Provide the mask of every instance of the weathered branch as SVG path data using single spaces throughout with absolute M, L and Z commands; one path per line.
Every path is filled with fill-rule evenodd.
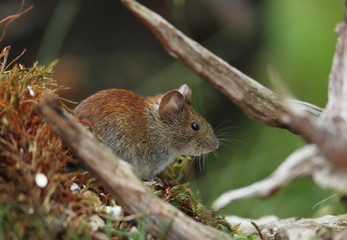
M 314 180 L 316 184 L 324 188 L 332 189 L 341 194 L 347 194 L 347 175 L 344 170 L 336 166 L 320 155 L 320 151 L 315 144 L 310 144 L 293 152 L 269 177 L 254 183 L 248 186 L 226 192 L 217 198 L 213 204 L 214 208 L 219 209 L 224 207 L 234 201 L 256 197 L 262 197 L 260 198 L 268 197 L 275 193 L 293 180 L 299 177 L 310 177 Z
M 61 137 L 63 141 L 75 151 L 85 165 L 91 172 L 112 194 L 117 199 L 117 203 L 123 207 L 129 214 L 142 213 L 148 216 L 148 225 L 150 233 L 155 236 L 166 234 L 167 239 L 232 239 L 230 236 L 211 227 L 203 225 L 186 216 L 171 205 L 164 202 L 152 194 L 149 190 L 138 178 L 133 171 L 130 165 L 112 154 L 111 151 L 106 148 L 86 129 L 67 113 L 60 108 L 59 103 L 53 96 L 49 95 L 40 100 L 36 109 L 45 120 L 50 127 Z
M 310 145 L 298 150 L 288 157 L 269 177 L 265 179 L 245 187 L 229 191 L 224 193 L 216 199 L 213 205 L 214 208 L 219 209 L 224 207 L 234 201 L 254 197 L 267 197 L 273 194 L 283 187 L 292 180 L 298 177 L 307 176 L 311 174 L 314 157 L 316 157 L 318 153 L 317 148 L 313 145 Z
M 334 123 L 326 118 L 323 122 L 321 119 L 314 118 L 304 113 L 288 107 L 288 115 L 285 119 L 292 128 L 306 140 L 311 143 L 314 143 L 319 149 L 319 153 L 323 156 L 329 161 L 341 168 L 347 170 L 347 139 L 345 134 L 341 134 L 343 129 L 345 128 L 342 117 L 339 121 L 340 122 Z
M 132 0 L 122 0 L 122 3 L 136 16 L 149 27 L 149 28 L 160 41 L 170 54 L 193 70 L 212 85 L 218 89 L 223 93 L 244 111 L 248 115 L 252 118 L 271 126 L 292 129 L 283 121 L 281 117 L 286 111 L 285 107 L 278 100 L 277 96 L 271 91 L 227 63 L 206 49 L 196 42 L 190 39 L 160 16 L 138 3 Z M 311 115 L 316 117 L 320 115 L 321 109 L 311 104 L 295 100 L 290 100 L 299 108 L 304 110 Z
M 240 230 L 247 234 L 252 234 L 257 233 L 253 225 L 249 224 L 252 220 L 257 225 L 265 239 L 285 239 L 289 240 L 306 239 L 324 240 L 328 239 L 335 240 L 339 240 L 346 239 L 347 233 L 346 229 L 347 221 L 347 214 L 343 215 L 335 216 L 328 215 L 323 217 L 310 219 L 300 218 L 292 218 L 279 220 L 279 219 L 273 216 L 264 217 L 258 220 L 245 219 L 237 217 L 226 217 L 226 220 L 231 224 L 237 224 L 241 223 Z

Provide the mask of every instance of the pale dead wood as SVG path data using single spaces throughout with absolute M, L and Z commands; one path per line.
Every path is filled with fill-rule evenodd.
M 160 16 L 142 5 L 132 0 L 122 0 L 123 4 L 148 27 L 159 40 L 170 54 L 193 70 L 204 79 L 223 93 L 244 111 L 248 115 L 252 118 L 271 126 L 292 129 L 280 118 L 287 111 L 282 103 L 278 101 L 277 96 L 273 92 L 227 63 L 203 47 L 198 43 L 190 39 Z M 308 103 L 295 100 L 290 100 L 294 105 L 315 117 L 319 116 L 321 112 L 320 108 Z
M 300 239 L 307 239 L 324 240 L 328 239 L 335 240 L 339 240 L 346 239 L 347 235 L 346 227 L 347 223 L 347 214 L 336 216 L 327 215 L 323 217 L 307 219 L 303 218 L 297 218 L 281 219 L 271 216 L 262 218 L 258 220 L 240 218 L 236 217 L 226 217 L 226 220 L 231 224 L 236 224 L 241 223 L 240 229 L 246 234 L 253 234 L 257 233 L 252 224 L 251 221 L 256 223 L 262 234 L 265 239 L 291 239 L 295 240 Z
M 213 204 L 213 208 L 219 209 L 224 207 L 234 201 L 243 199 L 247 199 L 253 197 L 267 197 L 277 192 L 281 188 L 297 177 L 310 176 L 314 159 L 318 153 L 318 149 L 313 145 L 309 145 L 296 151 L 287 158 L 268 178 L 262 180 L 245 187 L 229 191 L 224 193 L 215 200 Z
M 186 216 L 181 212 L 169 204 L 162 201 L 151 193 L 147 187 L 138 179 L 130 165 L 112 154 L 110 150 L 104 147 L 102 143 L 95 138 L 92 134 L 72 117 L 60 108 L 59 103 L 52 95 L 47 95 L 40 100 L 36 109 L 49 125 L 67 145 L 77 153 L 81 160 L 94 176 L 107 188 L 121 206 L 130 214 L 142 213 L 148 217 L 147 220 L 149 231 L 153 236 L 166 236 L 166 239 L 233 239 L 232 237 L 211 227 L 199 223 Z
M 263 198 L 268 197 L 274 194 L 293 180 L 300 177 L 310 177 L 314 180 L 316 184 L 323 188 L 332 189 L 341 194 L 347 194 L 347 175 L 345 171 L 328 161 L 324 157 L 320 155 L 320 151 L 314 143 L 303 147 L 297 150 L 287 157 L 281 165 L 268 177 L 264 179 L 247 186 L 225 192 L 214 201 L 213 206 L 214 208 L 219 209 L 235 201 L 255 197 L 259 197 Z
M 313 143 L 319 148 L 320 155 L 324 156 L 326 160 L 331 162 L 338 167 L 345 169 L 347 172 L 347 139 L 344 133 L 346 129 L 346 124 L 345 120 L 341 117 L 337 118 L 340 119 L 336 122 L 331 121 L 326 118 L 323 121 L 322 118 L 315 119 L 308 115 L 297 111 L 288 107 L 288 118 L 286 118 L 289 125 L 308 142 Z M 325 111 L 324 114 L 325 117 Z

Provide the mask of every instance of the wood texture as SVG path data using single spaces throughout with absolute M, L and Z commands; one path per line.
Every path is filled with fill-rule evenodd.
M 346 227 L 347 221 L 347 214 L 336 216 L 327 215 L 319 218 L 297 218 L 279 219 L 273 216 L 267 216 L 257 220 L 247 219 L 235 217 L 226 217 L 227 221 L 234 225 L 241 223 L 240 230 L 247 234 L 255 234 L 258 232 L 251 223 L 251 221 L 255 223 L 260 230 L 261 235 L 266 239 L 274 239 L 279 240 L 283 239 L 290 240 L 296 240 L 300 239 L 307 240 L 324 240 L 328 239 L 335 240 L 341 240 L 346 239 L 347 233 Z

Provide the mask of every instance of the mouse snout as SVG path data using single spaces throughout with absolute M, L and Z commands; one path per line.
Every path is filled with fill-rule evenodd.
M 213 151 L 219 148 L 219 142 L 217 138 L 218 137 L 213 137 L 212 142 L 210 146 L 210 150 Z

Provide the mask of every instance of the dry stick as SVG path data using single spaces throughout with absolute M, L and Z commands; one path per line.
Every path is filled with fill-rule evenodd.
M 196 42 L 190 39 L 160 16 L 142 5 L 132 0 L 122 0 L 122 3 L 137 17 L 146 24 L 170 54 L 193 70 L 212 85 L 222 92 L 252 118 L 271 126 L 289 129 L 293 131 L 286 123 L 282 121 L 281 116 L 287 111 L 274 93 L 227 63 L 206 49 Z M 306 111 L 311 115 L 317 117 L 321 114 L 321 109 L 311 104 L 295 100 L 290 100 L 295 106 Z
M 17 14 L 9 16 L 1 20 L 0 21 L 0 25 L 4 23 L 5 23 L 5 27 L 4 25 L 2 32 L 0 36 L 0 41 L 1 43 L 6 34 L 6 31 L 9 25 L 15 20 L 24 14 L 31 10 L 32 10 L 33 6 L 31 6 L 26 9 L 22 11 L 20 10 Z
M 251 221 L 251 223 L 257 231 L 259 236 L 261 240 L 265 240 L 264 236 L 263 236 L 259 227 L 255 222 Z
M 147 220 L 150 233 L 155 236 L 159 236 L 164 233 L 167 239 L 233 239 L 230 236 L 213 228 L 199 223 L 186 216 L 181 212 L 169 204 L 162 201 L 151 193 L 149 190 L 137 177 L 129 164 L 118 158 L 114 155 L 106 148 L 87 130 L 70 115 L 62 110 L 57 99 L 50 95 L 46 95 L 45 97 L 41 98 L 36 108 L 40 115 L 44 118 L 47 123 L 58 135 L 69 146 L 76 152 L 85 165 L 90 171 L 112 194 L 116 198 L 118 203 L 130 214 L 143 213 L 147 216 Z

